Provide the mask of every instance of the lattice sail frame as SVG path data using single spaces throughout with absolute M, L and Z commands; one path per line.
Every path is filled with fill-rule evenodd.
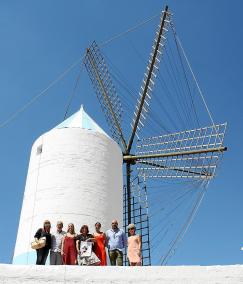
M 224 150 L 220 150 L 223 146 L 223 142 L 227 124 L 225 123 L 216 125 L 164 135 L 155 137 L 146 138 L 138 141 L 136 149 L 136 156 L 148 157 L 137 160 L 137 169 L 140 176 L 147 178 L 175 178 L 210 179 L 214 177 L 218 162 Z M 158 157 L 149 158 L 150 155 L 157 155 L 161 157 Z M 170 156 L 163 157 L 163 153 L 165 155 L 169 154 Z
M 102 54 L 95 40 L 88 49 L 86 55 L 84 59 L 84 63 L 87 71 L 100 104 L 111 132 L 112 137 L 120 144 L 122 143 L 123 148 L 126 148 L 126 143 L 122 133 L 121 127 L 123 111 L 121 102 L 118 96 L 106 63 Z
M 170 14 L 167 7 L 162 13 L 160 19 L 160 24 L 159 24 L 156 32 L 156 36 L 153 43 L 152 48 L 144 76 L 135 108 L 134 115 L 133 120 L 132 118 L 131 128 L 134 129 L 136 122 L 136 118 L 139 117 L 136 134 L 139 138 L 138 133 L 144 125 L 144 123 L 148 115 L 152 93 L 159 68 L 160 61 L 162 56 L 164 52 L 164 48 L 166 39 L 166 33 L 168 32 L 170 21 Z M 139 108 L 142 106 L 142 109 Z

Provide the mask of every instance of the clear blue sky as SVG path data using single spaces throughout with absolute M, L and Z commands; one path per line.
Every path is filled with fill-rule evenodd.
M 0 124 L 48 85 L 63 71 L 83 54 L 86 48 L 93 39 L 101 42 L 151 16 L 159 13 L 162 7 L 167 3 L 174 14 L 177 29 L 205 95 L 216 122 L 228 122 L 226 141 L 229 150 L 225 155 L 217 177 L 211 184 L 197 216 L 174 256 L 169 263 L 176 265 L 190 264 L 195 265 L 230 264 L 243 263 L 243 252 L 239 250 L 243 243 L 243 215 L 242 164 L 243 150 L 241 146 L 243 141 L 242 114 L 243 100 L 242 95 L 243 87 L 242 72 L 243 60 L 242 53 L 243 47 L 242 14 L 243 4 L 242 0 L 200 1 L 152 1 L 138 0 L 130 1 L 92 0 L 86 1 L 49 0 L 36 1 L 26 0 L 20 1 L 0 0 L 0 99 Z M 0 129 L 0 177 L 1 199 L 0 214 L 2 221 L 0 228 L 0 263 L 10 263 L 14 248 L 28 165 L 31 146 L 36 138 L 59 123 L 63 117 L 68 99 L 72 91 L 78 72 L 76 67 L 65 79 L 48 91 L 46 96 L 41 98 L 9 124 Z M 69 113 L 78 109 L 79 105 L 83 102 L 88 113 L 106 130 L 105 123 L 87 77 L 83 77 Z M 147 29 L 142 30 L 144 44 L 149 44 L 155 33 L 151 24 Z M 104 51 L 111 58 L 120 55 L 120 62 L 126 55 L 126 50 L 118 49 L 110 54 L 108 49 Z M 135 72 L 144 73 L 138 68 L 132 66 Z

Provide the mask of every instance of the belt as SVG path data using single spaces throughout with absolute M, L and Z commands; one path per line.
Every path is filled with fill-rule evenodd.
M 53 250 L 50 251 L 52 252 L 61 253 L 61 250 L 55 249 Z

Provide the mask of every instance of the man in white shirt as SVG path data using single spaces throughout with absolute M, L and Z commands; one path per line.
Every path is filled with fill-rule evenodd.
M 106 232 L 106 241 L 108 249 L 110 261 L 111 265 L 114 266 L 116 265 L 121 266 L 123 265 L 123 251 L 127 243 L 127 239 L 125 234 L 124 231 L 118 228 L 118 221 L 113 219 L 112 224 L 112 228 Z
M 63 237 L 65 236 L 66 232 L 65 233 L 62 229 L 63 227 L 63 223 L 62 221 L 58 221 L 57 224 L 57 230 L 56 232 L 52 234 L 51 239 L 52 237 L 50 256 L 50 265 L 62 265 L 61 246 Z

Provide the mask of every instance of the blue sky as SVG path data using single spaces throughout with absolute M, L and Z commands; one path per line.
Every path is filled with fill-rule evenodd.
M 197 216 L 174 256 L 169 263 L 174 265 L 191 264 L 195 265 L 230 264 L 242 263 L 243 253 L 240 249 L 243 244 L 242 202 L 243 198 L 242 183 L 242 130 L 243 84 L 242 75 L 243 57 L 242 14 L 243 3 L 239 0 L 229 1 L 224 0 L 220 1 L 174 1 L 166 1 L 174 15 L 178 33 L 202 88 L 208 104 L 216 122 L 228 122 L 226 141 L 228 148 L 215 180 L 211 184 Z M 59 0 L 27 1 L 9 1 L 0 0 L 0 7 L 0 92 L 1 96 L 0 111 L 0 125 L 14 113 L 47 86 L 84 53 L 88 45 L 95 39 L 99 43 L 147 18 L 159 13 L 166 3 L 165 1 L 126 0 L 122 1 L 76 1 Z M 62 121 L 68 101 L 78 74 L 78 66 L 29 108 L 10 123 L 0 129 L 0 173 L 1 202 L 0 211 L 2 218 L 0 233 L 0 263 L 9 263 L 13 253 L 31 147 L 36 138 Z M 75 112 L 83 102 L 88 113 L 106 130 L 108 130 L 98 104 L 86 75 L 81 74 L 79 87 L 68 114 Z M 158 22 L 154 21 L 133 35 L 128 35 L 139 50 L 140 46 L 143 57 L 147 58 L 146 50 L 154 36 L 154 28 Z M 122 65 L 130 56 L 118 41 L 103 51 L 113 60 Z M 141 78 L 144 70 L 138 65 L 132 65 L 128 67 L 125 63 L 121 68 L 130 68 L 134 73 L 135 78 Z M 140 84 L 139 79 L 136 84 Z

